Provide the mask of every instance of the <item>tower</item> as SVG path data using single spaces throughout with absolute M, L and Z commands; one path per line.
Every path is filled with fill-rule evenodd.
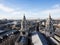
M 53 36 L 54 34 L 53 26 L 53 22 L 51 17 L 49 13 L 49 17 L 46 22 L 46 36 Z
M 21 22 L 21 26 L 20 35 L 23 36 L 27 36 L 28 35 L 28 31 L 27 22 L 25 15 L 25 13 Z

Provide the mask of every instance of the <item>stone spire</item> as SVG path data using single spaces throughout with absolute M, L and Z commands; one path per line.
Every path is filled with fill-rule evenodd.
M 52 19 L 50 13 L 49 14 L 49 18 L 47 20 L 47 25 L 51 26 L 52 25 L 53 25 Z
M 50 12 L 49 14 L 49 18 L 51 18 Z
M 49 36 L 53 35 L 53 31 L 54 33 L 53 28 L 53 22 L 50 14 L 49 13 L 49 17 L 46 22 L 46 31 L 47 31 L 49 35 L 47 36 L 51 35 Z
M 25 13 L 21 22 L 21 31 L 20 29 L 21 33 L 20 31 L 20 36 L 27 36 L 28 35 L 28 31 L 27 22 L 25 15 Z
M 24 13 L 23 20 L 24 21 L 26 21 L 26 18 Z
M 27 23 L 26 18 L 24 13 L 23 19 L 21 23 L 21 30 L 26 30 L 27 26 L 26 28 Z

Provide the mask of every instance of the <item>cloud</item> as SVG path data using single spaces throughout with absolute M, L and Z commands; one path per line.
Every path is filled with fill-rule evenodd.
M 54 6 L 53 4 L 52 9 L 45 10 L 41 11 L 41 13 L 46 14 L 50 13 L 53 14 L 60 14 L 60 5 L 58 4 L 55 5 Z M 54 8 L 53 9 L 53 7 L 54 7 Z
M 45 18 L 49 16 L 49 12 L 53 18 L 59 18 L 60 12 L 60 6 L 56 6 L 58 4 L 54 5 L 53 5 L 50 9 L 46 9 L 41 11 L 36 12 L 32 12 L 31 16 L 32 15 L 35 15 L 33 16 L 40 18 L 38 17 L 42 18 Z M 55 6 L 54 9 L 53 6 Z
M 0 10 L 7 12 L 9 12 L 9 13 L 14 11 L 14 9 L 4 6 L 6 5 L 0 4 Z
M 1 14 L 0 18 L 1 17 L 5 18 L 3 17 L 7 18 L 13 17 L 11 18 L 15 17 L 13 18 L 19 18 L 20 15 L 20 17 L 25 13 L 28 18 L 31 17 L 40 18 L 38 17 L 45 17 L 43 15 L 49 16 L 48 15 L 50 12 L 52 16 L 53 15 L 59 14 L 60 16 L 60 5 L 58 4 L 52 6 L 52 8 L 48 9 L 47 9 L 40 11 L 33 12 L 32 10 L 30 11 L 21 10 L 17 9 L 18 10 L 5 6 L 4 4 L 0 4 L 0 10 L 1 10 L 9 14 L 11 14 L 11 16 L 7 16 L 3 15 L 3 16 Z M 43 16 L 41 16 L 41 15 L 42 15 Z
M 60 8 L 60 4 L 56 4 L 51 7 L 53 8 Z
M 0 14 L 0 19 L 4 19 L 8 17 L 7 16 Z
M 40 13 L 46 14 L 51 13 L 52 14 L 56 14 L 60 13 L 60 9 L 48 9 L 50 10 L 45 10 Z
M 18 15 L 16 14 L 20 15 L 19 14 L 27 13 L 24 11 L 15 11 L 11 13 L 14 15 Z
M 16 8 L 16 9 L 10 8 L 11 7 L 5 6 L 4 4 L 0 4 L 0 10 L 1 10 L 7 13 L 9 13 L 13 15 L 17 15 L 18 14 L 19 15 L 19 14 L 24 14 L 24 13 L 27 14 L 27 12 L 23 10 L 20 10 Z M 16 9 L 17 9 L 17 10 Z
M 20 15 L 20 17 L 24 14 L 28 15 L 29 12 L 23 11 L 25 10 L 14 9 L 4 5 L 5 4 L 0 4 L 0 11 L 4 12 L 6 14 L 1 14 L 0 12 L 0 18 L 10 18 L 8 19 L 12 18 L 16 18 L 15 19 L 19 17 Z

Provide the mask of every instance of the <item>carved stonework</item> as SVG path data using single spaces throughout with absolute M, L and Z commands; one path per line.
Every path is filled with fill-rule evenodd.
M 53 36 L 54 34 L 53 26 L 53 22 L 51 17 L 49 13 L 49 18 L 47 19 L 46 26 L 46 32 L 47 30 L 46 35 L 49 36 Z
M 26 30 L 27 28 L 27 22 L 25 17 L 25 13 L 22 21 L 21 24 L 21 30 Z

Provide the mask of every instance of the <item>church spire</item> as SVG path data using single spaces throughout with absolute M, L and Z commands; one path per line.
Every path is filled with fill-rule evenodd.
M 25 14 L 24 13 L 23 20 L 26 20 Z
M 46 35 L 49 36 L 53 36 L 54 35 L 53 24 L 53 22 L 50 14 L 49 12 L 49 17 L 46 22 Z
M 25 13 L 24 15 L 23 13 L 23 17 L 22 21 L 26 21 Z
M 23 19 L 21 23 L 21 28 L 22 30 L 26 30 L 27 27 L 26 26 L 27 24 L 25 15 L 24 13 Z

